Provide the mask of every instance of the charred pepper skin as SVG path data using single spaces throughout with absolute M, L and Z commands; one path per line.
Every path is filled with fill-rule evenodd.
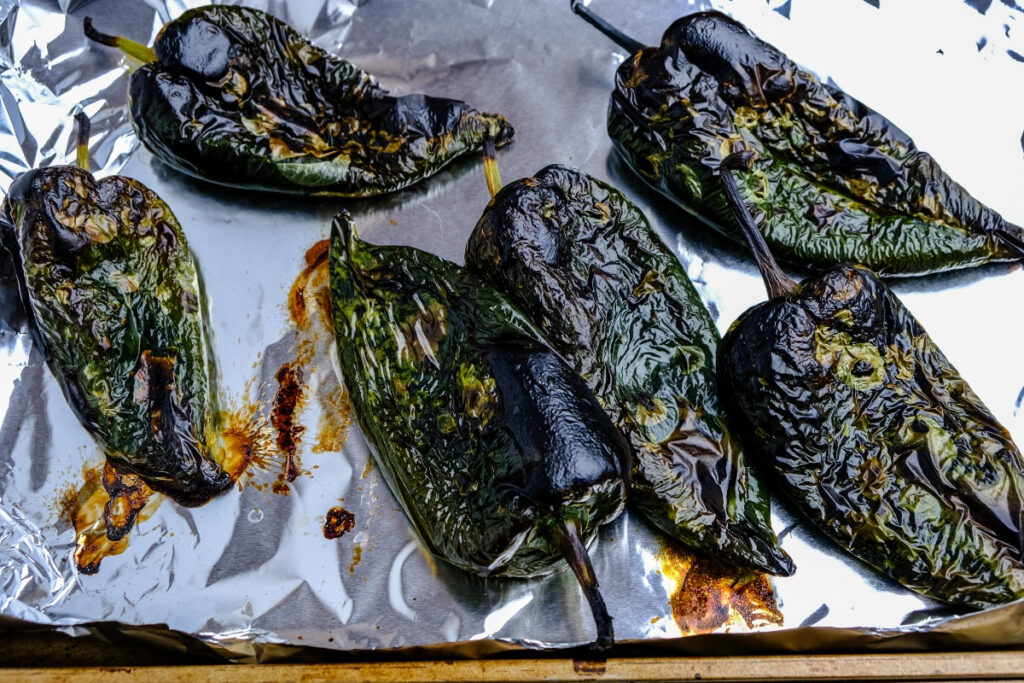
M 22 299 L 36 340 L 75 415 L 116 467 L 137 474 L 152 488 L 187 506 L 199 506 L 231 485 L 233 480 L 211 457 L 217 419 L 212 359 L 208 346 L 203 297 L 198 273 L 181 227 L 164 201 L 138 181 L 116 175 L 97 181 L 90 173 L 74 166 L 57 166 L 26 171 L 13 182 L 0 215 L 0 240 L 14 261 Z
M 587 382 L 631 444 L 633 456 L 630 504 L 663 531 L 690 547 L 731 564 L 788 576 L 796 569 L 771 530 L 768 494 L 727 428 L 718 401 L 714 362 L 719 336 L 714 323 L 675 256 L 665 247 L 640 211 L 613 188 L 577 170 L 555 165 L 501 189 L 486 209 L 469 240 L 465 260 L 468 268 L 506 294 L 522 309 Z
M 719 346 L 718 368 L 723 399 L 752 454 L 776 472 L 783 492 L 827 535 L 849 552 L 909 588 L 941 600 L 982 608 L 1024 598 L 1024 460 L 1008 434 L 879 276 L 860 266 L 838 266 L 799 284 L 780 270 L 742 199 L 730 170 L 750 161 L 749 153 L 728 156 L 722 163 L 722 188 L 757 262 L 771 299 L 747 311 L 732 325 Z
M 398 190 L 429 176 L 461 154 L 478 149 L 487 133 L 503 144 L 511 140 L 514 130 L 502 116 L 480 113 L 464 102 L 421 95 L 391 96 L 367 74 L 346 61 L 325 52 L 279 20 L 259 10 L 229 6 L 206 6 L 187 11 L 161 29 L 152 49 L 157 60 L 138 68 L 130 78 L 129 94 L 131 118 L 141 141 L 161 161 L 195 177 L 229 186 L 298 194 L 364 197 Z
M 878 277 L 862 267 L 839 267 L 804 282 L 796 295 L 762 304 L 742 315 L 724 337 L 719 350 L 721 384 L 735 408 L 735 423 L 742 425 L 746 445 L 775 468 L 784 492 L 820 529 L 849 552 L 905 586 L 941 600 L 984 608 L 1024 597 L 1024 566 L 1021 562 L 1024 464 L 1010 437 L 907 310 Z
M 723 198 L 716 179 L 718 164 L 733 151 L 748 150 L 757 153 L 751 169 L 736 173 L 739 188 L 776 258 L 818 270 L 849 262 L 863 264 L 883 276 L 918 275 L 1022 258 L 1024 254 L 1024 231 L 984 205 L 943 172 L 933 157 L 918 149 L 911 138 L 883 116 L 792 62 L 783 53 L 749 33 L 742 25 L 718 12 L 702 12 L 681 18 L 668 28 L 659 47 L 641 47 L 619 67 L 609 107 L 608 130 L 618 153 L 641 178 L 727 236 L 742 241 L 741 234 Z
M 341 373 L 359 423 L 385 479 L 429 550 L 453 565 L 480 575 L 527 577 L 551 571 L 564 552 L 558 529 L 567 523 L 577 526 L 577 550 L 586 556 L 582 543 L 623 510 L 628 483 L 628 446 L 579 376 L 546 344 L 535 327 L 501 295 L 460 267 L 416 249 L 370 245 L 358 239 L 346 214 L 336 218 L 329 249 L 332 308 Z

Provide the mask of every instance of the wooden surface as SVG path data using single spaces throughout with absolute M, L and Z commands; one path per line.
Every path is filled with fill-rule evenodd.
M 148 683 L 198 681 L 296 681 L 321 680 L 414 683 L 421 681 L 670 681 L 674 680 L 729 681 L 884 681 L 889 680 L 946 681 L 1012 680 L 1024 682 L 1024 650 L 947 653 L 908 653 L 817 655 L 782 655 L 735 657 L 675 657 L 611 658 L 606 661 L 588 661 L 549 657 L 477 660 L 227 665 L 211 653 L 198 648 L 175 651 L 129 640 L 114 632 L 75 638 L 49 630 L 0 630 L 0 681 L 75 681 L 108 683 L 140 677 Z
M 1024 653 L 1015 651 L 972 653 L 845 655 L 645 658 L 590 661 L 547 659 L 320 664 L 297 664 L 60 668 L 10 668 L 0 670 L 0 680 L 7 681 L 65 681 L 100 682 L 143 678 L 149 683 L 192 681 L 301 681 L 318 680 L 414 683 L 421 681 L 657 681 L 674 680 L 727 681 L 785 680 L 836 681 L 880 681 L 891 680 L 942 681 L 1024 680 Z

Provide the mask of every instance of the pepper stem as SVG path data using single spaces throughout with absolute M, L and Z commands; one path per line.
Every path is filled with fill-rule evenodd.
M 561 551 L 564 558 L 572 569 L 582 589 L 591 609 L 597 630 L 597 637 L 592 646 L 593 650 L 603 651 L 609 649 L 614 644 L 614 635 L 611 617 L 608 612 L 602 596 L 598 590 L 598 583 L 588 554 L 582 539 L 582 532 L 579 522 L 574 519 L 565 519 L 561 525 L 553 527 L 552 532 L 553 539 Z
M 485 176 L 489 192 L 492 198 L 502 189 L 502 183 L 496 157 L 496 147 L 494 138 L 490 135 L 486 135 L 483 142 Z
M 798 283 L 790 277 L 779 267 L 747 207 L 731 172 L 734 169 L 748 169 L 753 160 L 753 153 L 748 151 L 732 153 L 720 162 L 720 178 L 727 202 L 749 245 L 760 271 L 770 299 L 775 299 L 794 294 L 798 291 Z
M 616 28 L 594 13 L 584 4 L 583 0 L 571 0 L 571 9 L 586 21 L 599 30 L 621 47 L 631 54 L 636 53 L 645 46 L 643 44 L 628 36 Z
M 119 49 L 129 56 L 143 63 L 155 62 L 157 58 L 153 49 L 145 45 L 120 36 L 113 36 L 99 32 L 93 26 L 91 17 L 85 17 L 83 23 L 84 34 L 90 39 L 101 44 Z
M 79 111 L 74 116 L 77 126 L 76 159 L 76 165 L 83 170 L 89 171 L 89 151 L 88 147 L 91 129 L 91 122 L 87 115 L 83 112 Z

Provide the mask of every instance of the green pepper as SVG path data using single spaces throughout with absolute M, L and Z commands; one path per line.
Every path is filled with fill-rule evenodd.
M 749 33 L 742 25 L 718 12 L 700 12 L 680 18 L 667 29 L 659 47 L 646 47 L 618 33 L 575 0 L 572 7 L 632 53 L 618 69 L 608 111 L 608 131 L 619 154 L 640 177 L 718 231 L 741 242 L 743 238 L 716 179 L 719 162 L 733 151 L 754 152 L 752 167 L 736 173 L 738 187 L 774 254 L 787 262 L 819 269 L 846 262 L 860 263 L 883 275 L 914 275 L 1020 259 L 1024 253 L 1024 231 L 984 205 L 943 172 L 933 157 L 918 149 L 911 138 L 883 116 L 789 60 L 783 53 Z
M 514 131 L 503 117 L 479 112 L 460 101 L 419 95 L 391 96 L 369 75 L 344 60 L 327 53 L 271 15 L 255 9 L 230 6 L 206 6 L 189 10 L 163 27 L 151 48 L 123 38 L 98 33 L 86 18 L 85 35 L 102 44 L 118 47 L 143 64 L 131 75 L 129 93 L 131 118 L 142 143 L 161 161 L 192 176 L 224 185 L 289 193 L 362 197 L 398 190 L 431 175 L 458 156 L 479 148 L 486 133 L 503 143 L 511 140 Z
M 341 371 L 356 416 L 387 483 L 430 551 L 453 565 L 481 575 L 528 577 L 551 571 L 561 556 L 567 558 L 584 590 L 597 624 L 599 648 L 612 643 L 612 627 L 583 543 L 623 510 L 628 479 L 628 447 L 585 384 L 547 344 L 536 328 L 499 293 L 458 266 L 413 248 L 371 245 L 358 239 L 347 213 L 334 220 L 330 249 L 331 304 Z
M 778 268 L 746 208 L 728 168 L 732 158 L 722 163 L 722 179 L 763 273 L 771 299 L 745 312 L 722 338 L 718 361 L 723 396 L 751 454 L 775 471 L 783 493 L 831 539 L 863 561 L 907 587 L 934 598 L 975 607 L 989 607 L 1024 597 L 1024 461 L 1009 435 L 907 309 L 875 274 L 861 266 L 838 266 L 797 284 Z
M 217 464 L 220 445 L 213 359 L 209 349 L 204 298 L 197 269 L 182 229 L 167 205 L 154 193 L 136 180 L 114 175 L 97 181 L 87 170 L 88 119 L 79 114 L 79 166 L 56 166 L 30 170 L 14 179 L 0 213 L 0 242 L 11 256 L 33 336 L 75 415 L 118 470 L 139 475 L 150 487 L 187 506 L 199 506 L 232 484 L 232 477 Z M 130 524 L 108 524 L 108 529 L 130 530 Z
M 679 261 L 655 234 L 642 212 L 614 188 L 577 170 L 555 165 L 505 187 L 494 196 L 469 239 L 465 259 L 468 268 L 504 292 L 537 324 L 553 345 L 584 378 L 632 445 L 633 463 L 629 503 L 664 532 L 688 546 L 731 564 L 786 575 L 795 571 L 790 557 L 780 548 L 770 525 L 769 495 L 730 434 L 718 404 L 714 357 L 720 336 Z M 492 193 L 500 182 L 491 181 Z

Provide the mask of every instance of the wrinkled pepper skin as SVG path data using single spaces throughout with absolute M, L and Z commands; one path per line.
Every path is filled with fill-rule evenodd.
M 232 478 L 215 462 L 217 409 L 213 362 L 208 346 L 203 295 L 196 266 L 182 230 L 170 209 L 157 195 L 136 180 L 118 176 L 96 180 L 90 173 L 74 166 L 57 166 L 27 171 L 14 180 L 2 209 L 0 239 L 12 258 L 34 337 L 74 413 L 116 467 L 138 475 L 153 489 L 165 493 L 184 506 L 199 506 L 232 484 Z
M 659 47 L 643 47 L 619 67 L 608 113 L 608 131 L 619 154 L 645 181 L 704 220 L 709 226 L 736 240 L 743 240 L 716 180 L 718 164 L 728 154 L 746 149 L 757 154 L 751 169 L 736 173 L 740 190 L 773 253 L 778 259 L 819 270 L 848 262 L 863 264 L 881 275 L 916 275 L 1017 259 L 1024 255 L 1024 231 L 982 204 L 943 172 L 936 161 L 886 118 L 834 87 L 823 83 L 730 18 L 714 11 L 684 16 L 668 28 Z
M 618 191 L 580 171 L 556 165 L 503 187 L 488 206 L 471 236 L 466 251 L 466 266 L 504 292 L 522 309 L 587 382 L 632 445 L 633 461 L 630 503 L 661 530 L 690 547 L 734 565 L 787 575 L 795 571 L 791 559 L 780 548 L 770 525 L 768 491 L 747 464 L 736 440 L 730 435 L 718 404 L 714 359 L 719 338 L 716 327 L 676 257 L 662 243 L 641 212 Z
M 458 266 L 413 248 L 371 245 L 358 239 L 346 214 L 336 219 L 330 245 L 330 277 L 333 315 L 341 373 L 359 423 L 387 483 L 431 552 L 454 565 L 476 574 L 524 577 L 550 571 L 560 557 L 548 529 L 568 517 L 579 522 L 585 539 L 592 539 L 599 526 L 615 518 L 624 507 L 628 476 L 628 447 L 582 381 L 544 342 L 536 329 L 501 295 Z
M 478 112 L 463 102 L 420 95 L 391 96 L 368 75 L 346 61 L 325 52 L 276 18 L 259 10 L 230 6 L 208 6 L 189 10 L 163 27 L 153 46 L 157 61 L 142 66 L 131 76 L 129 92 L 131 118 L 141 141 L 159 160 L 198 178 L 231 186 L 288 193 L 362 197 L 398 190 L 429 176 L 461 154 L 479 149 L 486 133 L 502 144 L 512 139 L 513 129 L 503 117 Z
M 751 454 L 774 467 L 784 493 L 827 535 L 855 556 L 909 588 L 940 600 L 984 608 L 1024 597 L 1024 537 L 1024 461 L 1010 437 L 909 312 L 876 275 L 861 267 L 841 266 L 804 281 L 794 293 L 759 305 L 744 313 L 721 340 L 718 365 L 723 396 Z

